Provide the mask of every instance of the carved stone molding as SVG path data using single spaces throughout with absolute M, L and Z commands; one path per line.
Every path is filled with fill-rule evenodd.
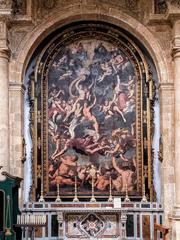
M 24 93 L 26 89 L 25 85 L 21 83 L 14 82 L 10 82 L 9 85 L 9 90 L 12 91 L 20 91 L 24 96 Z
M 176 6 L 180 8 L 180 0 L 168 0 L 166 1 L 171 3 L 171 4 Z
M 155 14 L 164 14 L 166 13 L 168 9 L 168 5 L 170 5 L 180 8 L 180 0 L 154 0 L 154 8 Z
M 8 49 L 0 49 L 0 58 L 4 58 L 8 60 L 9 60 L 11 53 L 12 52 Z
M 72 6 L 77 4 L 78 6 L 86 8 L 86 7 L 105 9 L 109 7 L 109 8 L 114 7 L 121 10 L 127 11 L 131 14 L 133 14 L 136 18 L 139 16 L 136 12 L 140 13 L 140 11 L 142 16 L 143 14 L 143 13 L 140 9 L 140 0 L 113 0 L 110 4 L 109 0 L 105 0 L 87 1 L 75 0 L 74 2 L 71 0 L 40 0 L 36 2 L 37 7 L 36 14 L 37 15 L 37 19 L 47 18 L 48 15 L 53 11 L 57 11 L 58 8 L 60 12 L 61 10 L 65 8 L 67 9 Z
M 167 10 L 167 4 L 166 0 L 154 0 L 154 5 L 155 13 L 158 14 L 165 14 Z
M 8 2 L 5 0 L 0 0 L 0 8 L 4 8 L 3 9 L 7 7 Z
M 12 0 L 12 11 L 13 15 L 22 14 L 26 13 L 25 12 L 26 5 L 26 1 L 24 0 Z
M 43 6 L 47 9 L 51 9 L 55 7 L 56 3 L 56 0 L 44 0 L 43 2 Z

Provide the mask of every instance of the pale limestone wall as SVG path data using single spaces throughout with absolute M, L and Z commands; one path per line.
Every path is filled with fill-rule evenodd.
M 110 1 L 101 0 L 76 0 L 72 1 L 54 0 L 52 5 L 47 6 L 43 0 L 34 1 L 33 6 L 31 0 L 29 0 L 27 6 L 26 14 L 13 16 L 10 17 L 6 15 L 7 19 L 9 45 L 12 51 L 9 66 L 9 116 L 10 160 L 9 164 L 11 173 L 19 176 L 23 176 L 23 163 L 21 162 L 22 152 L 23 122 L 23 83 L 24 73 L 29 60 L 36 47 L 48 34 L 64 24 L 79 20 L 100 20 L 112 23 L 129 31 L 140 40 L 150 53 L 155 63 L 160 84 L 160 101 L 161 123 L 161 131 L 163 142 L 163 160 L 161 172 L 162 172 L 162 198 L 165 210 L 165 218 L 168 225 L 168 214 L 172 213 L 174 202 L 174 191 L 175 187 L 174 168 L 174 84 L 174 68 L 171 53 L 173 33 L 172 27 L 177 18 L 173 18 L 173 14 L 180 14 L 178 8 L 170 9 L 166 15 L 155 15 L 153 12 L 153 1 L 134 1 L 134 7 L 127 5 L 127 1 L 123 0 L 119 1 L 114 0 Z

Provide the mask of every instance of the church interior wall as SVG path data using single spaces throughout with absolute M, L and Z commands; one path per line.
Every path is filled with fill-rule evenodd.
M 162 159 L 161 169 L 162 195 L 162 200 L 165 212 L 165 222 L 169 225 L 169 215 L 172 214 L 175 198 L 174 157 L 174 97 L 174 69 L 172 57 L 172 46 L 173 34 L 172 27 L 174 18 L 167 14 L 160 14 L 156 16 L 153 11 L 153 1 L 131 1 L 136 3 L 133 8 L 125 4 L 126 1 L 113 1 L 113 5 L 106 1 L 52 1 L 53 4 L 47 5 L 41 1 L 32 1 L 27 1 L 27 10 L 26 14 L 17 14 L 6 20 L 8 32 L 8 40 L 11 51 L 11 57 L 9 63 L 9 134 L 10 138 L 9 151 L 10 155 L 9 170 L 11 174 L 23 177 L 25 173 L 23 172 L 24 164 L 23 160 L 24 152 L 23 140 L 24 134 L 24 96 L 25 92 L 24 81 L 25 72 L 33 53 L 42 40 L 61 26 L 64 26 L 69 23 L 81 20 L 95 20 L 108 22 L 118 26 L 135 36 L 144 46 L 152 57 L 156 67 L 159 84 L 160 114 L 160 130 L 162 141 L 163 149 L 161 153 Z M 177 7 L 178 14 L 180 9 Z M 141 10 L 145 9 L 145 13 Z M 0 21 L 4 22 L 4 18 Z

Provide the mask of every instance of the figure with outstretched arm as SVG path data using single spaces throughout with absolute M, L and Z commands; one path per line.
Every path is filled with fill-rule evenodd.
M 67 151 L 69 146 L 70 141 L 68 138 L 65 143 L 65 145 L 63 149 L 59 152 L 53 155 L 52 158 L 53 160 L 62 155 Z
M 77 156 L 66 155 L 68 156 L 61 156 L 61 162 L 59 166 L 59 167 L 51 178 L 55 180 L 51 181 L 51 184 L 70 185 L 74 185 L 74 180 L 72 178 L 74 175 L 75 169 L 77 166 L 77 160 L 78 160 Z
M 91 104 L 89 107 L 87 102 L 84 103 L 83 112 L 84 117 L 90 121 L 92 121 L 93 125 L 94 128 L 97 135 L 99 135 L 99 125 L 96 118 L 91 112 L 91 110 L 96 103 L 96 96 L 94 96 L 94 100 L 92 104 Z
M 55 134 L 57 135 L 53 136 L 53 140 L 56 145 L 56 148 L 54 152 L 51 157 L 53 159 L 54 156 L 60 151 L 61 147 L 61 139 L 59 134 Z
M 117 165 L 115 157 L 113 155 L 112 160 L 112 164 L 114 168 L 122 177 L 122 191 L 126 191 L 126 184 L 127 186 L 128 187 L 132 187 L 132 178 L 133 172 L 130 170 L 124 170 L 122 169 Z
M 86 152 L 90 154 L 93 154 L 102 150 L 106 150 L 111 148 L 103 143 L 105 142 L 99 142 L 101 143 L 96 143 L 96 147 L 95 148 L 95 144 L 90 145 L 86 147 Z
M 121 140 L 119 139 L 118 141 L 116 140 L 113 141 L 114 147 L 115 145 L 114 149 L 110 150 L 107 150 L 106 153 L 113 154 L 114 155 L 119 154 L 119 155 L 123 161 L 129 161 L 126 157 L 125 158 L 123 154 L 125 151 L 122 147 L 119 141 Z

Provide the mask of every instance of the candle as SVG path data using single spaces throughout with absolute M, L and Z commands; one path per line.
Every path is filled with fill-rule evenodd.
M 20 215 L 17 215 L 17 224 L 20 224 Z
M 21 224 L 24 224 L 24 215 L 22 215 L 21 218 Z
M 32 224 L 36 223 L 35 222 L 34 215 L 32 215 Z
M 41 223 L 45 224 L 46 222 L 46 215 L 44 215 L 43 218 L 43 222 Z
M 40 222 L 40 215 L 38 215 L 37 218 L 37 223 L 39 226 Z

